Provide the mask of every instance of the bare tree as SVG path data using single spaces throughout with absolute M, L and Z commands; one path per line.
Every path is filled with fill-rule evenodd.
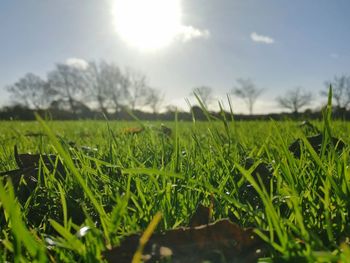
M 235 95 L 239 97 L 244 100 L 248 107 L 250 116 L 253 112 L 253 107 L 257 99 L 261 94 L 263 91 L 263 89 L 258 89 L 255 85 L 251 79 L 246 79 L 240 78 L 236 80 L 239 85 L 239 87 L 234 87 L 231 92 Z
M 165 108 L 167 112 L 174 112 L 178 111 L 178 106 L 177 106 L 170 104 L 165 107 Z
M 87 86 L 89 90 L 89 92 L 88 96 L 91 101 L 92 99 L 92 102 L 96 102 L 98 108 L 101 112 L 106 114 L 107 112 L 107 102 L 108 100 L 107 87 L 104 82 L 104 77 L 103 79 L 102 73 L 104 62 L 101 62 L 99 66 L 95 61 L 90 61 L 86 70 Z
M 61 101 L 68 104 L 70 109 L 75 114 L 80 106 L 83 102 L 83 100 L 86 95 L 86 90 L 88 86 L 86 75 L 86 69 L 65 64 L 56 64 L 56 69 L 48 73 L 48 80 L 51 86 L 56 92 L 56 100 Z
M 148 93 L 146 101 L 146 105 L 148 105 L 152 110 L 152 111 L 154 114 L 159 112 L 159 109 L 164 99 L 164 94 L 162 93 L 157 89 L 153 88 L 149 88 L 148 91 Z
M 126 98 L 128 94 L 128 90 L 130 86 L 130 82 L 128 78 L 122 73 L 118 66 L 114 64 L 102 61 L 98 64 L 92 61 L 93 62 L 89 62 L 88 67 L 86 70 L 86 75 L 88 80 L 86 84 L 89 90 L 89 98 L 91 102 L 96 103 L 100 111 L 104 113 L 108 113 L 108 109 L 112 107 L 115 111 L 119 111 L 126 102 Z
M 138 107 L 143 107 L 147 105 L 148 104 L 147 97 L 150 91 L 150 87 L 149 87 L 147 79 L 145 75 L 141 73 L 131 69 L 128 69 L 125 74 L 124 84 L 125 86 L 125 90 L 127 91 L 126 98 L 127 103 L 128 101 L 128 106 L 133 110 L 134 110 Z
M 123 74 L 118 66 L 114 64 L 103 63 L 100 65 L 101 69 L 101 76 L 103 84 L 105 88 L 108 99 L 107 100 L 112 106 L 116 112 L 120 110 L 127 102 L 128 92 L 130 85 L 130 81 L 128 77 L 124 74 Z
M 17 103 L 21 104 L 28 108 L 41 109 L 45 108 L 50 102 L 50 98 L 55 94 L 55 91 L 51 88 L 49 84 L 38 76 L 31 73 L 27 73 L 24 77 L 20 78 L 16 83 L 7 87 L 7 91 L 11 94 L 12 100 Z
M 213 91 L 211 87 L 202 85 L 204 86 L 201 86 L 193 88 L 192 92 L 198 96 L 206 108 L 207 108 L 210 103 L 213 99 Z
M 280 106 L 292 110 L 293 113 L 297 114 L 301 108 L 306 106 L 309 105 L 312 99 L 312 93 L 303 91 L 300 87 L 296 88 L 288 91 L 284 97 L 277 97 L 276 99 Z
M 342 76 L 335 76 L 333 81 L 326 81 L 325 84 L 327 90 L 321 92 L 321 95 L 328 97 L 328 90 L 330 85 L 332 85 L 332 89 L 333 99 L 335 100 L 336 106 L 336 107 L 340 109 L 341 108 L 347 109 L 349 107 L 350 101 L 350 76 L 344 75 L 340 75 Z

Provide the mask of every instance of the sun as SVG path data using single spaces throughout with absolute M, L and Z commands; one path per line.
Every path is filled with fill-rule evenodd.
M 143 50 L 152 50 L 161 48 L 169 45 L 178 33 L 181 27 L 181 9 L 180 0 L 116 0 L 113 9 L 115 29 L 122 39 L 131 45 Z

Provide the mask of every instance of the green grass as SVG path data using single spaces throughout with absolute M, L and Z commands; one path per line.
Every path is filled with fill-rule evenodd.
M 258 234 L 271 246 L 266 260 L 289 262 L 302 259 L 307 262 L 347 261 L 350 250 L 348 246 L 350 234 L 349 212 L 350 202 L 349 147 L 345 148 L 342 153 L 331 150 L 317 154 L 305 139 L 306 135 L 295 122 L 236 122 L 232 120 L 188 123 L 176 122 L 164 123 L 173 130 L 170 137 L 160 131 L 160 123 L 141 123 L 146 128 L 142 133 L 130 135 L 123 132 L 123 128 L 139 126 L 137 122 L 80 121 L 72 122 L 39 121 L 35 122 L 0 122 L 0 171 L 17 169 L 12 149 L 17 145 L 20 153 L 51 153 L 59 156 L 66 170 L 64 179 L 53 171 L 44 168 L 40 170 L 38 185 L 26 199 L 15 194 L 26 188 L 24 181 L 16 190 L 8 180 L 0 181 L 0 261 L 28 262 L 33 261 L 95 262 L 101 260 L 101 253 L 108 248 L 118 245 L 125 235 L 145 230 L 157 212 L 161 212 L 163 216 L 158 226 L 158 231 L 187 225 L 190 217 L 199 203 L 208 204 L 214 195 L 214 219 L 230 218 L 243 227 L 255 227 Z M 313 123 L 324 133 L 340 138 L 350 145 L 350 124 L 346 122 L 330 122 L 329 117 L 322 121 Z M 274 183 L 269 191 L 252 176 L 252 170 L 262 162 L 269 164 L 273 169 Z M 298 138 L 304 138 L 305 147 L 299 160 L 288 151 L 288 145 Z M 240 195 L 241 189 L 250 183 L 256 191 L 259 200 L 254 203 L 245 201 Z M 247 158 L 254 159 L 253 167 L 247 170 L 243 166 Z M 28 132 L 45 134 L 43 136 L 25 136 Z

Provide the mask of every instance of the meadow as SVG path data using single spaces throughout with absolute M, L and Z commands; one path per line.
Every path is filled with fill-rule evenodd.
M 293 121 L 252 121 L 238 122 L 233 119 L 213 120 L 206 122 L 182 122 L 176 121 L 162 124 L 158 122 L 78 121 L 62 122 L 38 119 L 34 122 L 0 122 L 0 170 L 3 178 L 0 183 L 0 261 L 79 262 L 114 261 L 121 262 L 131 256 L 133 262 L 139 262 L 136 248 L 144 262 L 258 262 L 346 262 L 350 257 L 349 239 L 350 235 L 349 211 L 350 205 L 349 147 L 350 141 L 350 123 L 340 121 L 331 121 L 330 112 L 325 112 L 324 119 L 305 126 Z M 182 245 L 171 237 L 171 229 L 180 229 L 193 235 L 227 217 L 237 228 L 230 238 L 218 231 L 215 238 L 204 236 Z M 168 247 L 174 253 L 151 253 L 147 242 L 164 242 L 160 247 Z M 192 225 L 193 214 L 200 208 L 204 209 L 202 228 Z M 139 232 L 135 238 L 137 245 L 133 250 L 125 243 L 126 237 Z M 245 239 L 245 235 L 249 231 L 256 237 L 258 248 Z M 299 154 L 291 152 L 290 145 L 298 139 Z M 319 142 L 306 139 L 319 133 L 322 138 Z M 148 236 L 165 233 L 160 241 Z M 341 139 L 345 146 L 340 148 L 338 140 L 333 141 L 331 137 Z M 225 253 L 230 249 L 236 251 L 235 255 Z M 188 254 L 177 255 L 175 251 L 182 251 Z M 202 253 L 203 246 L 208 254 Z

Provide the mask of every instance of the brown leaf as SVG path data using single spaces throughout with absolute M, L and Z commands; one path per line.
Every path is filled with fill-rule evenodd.
M 160 131 L 164 134 L 168 136 L 171 136 L 172 132 L 172 129 L 168 127 L 163 124 L 161 124 L 160 129 Z
M 19 168 L 23 169 L 25 168 L 34 167 L 38 167 L 40 162 L 40 159 L 42 159 L 44 164 L 49 167 L 53 167 L 57 159 L 57 155 L 34 154 L 18 154 L 18 150 L 16 144 L 14 147 L 14 154 L 16 162 Z M 60 165 L 62 165 L 60 161 L 58 161 Z
M 257 182 L 260 187 L 264 187 L 268 193 L 271 189 L 271 182 L 274 190 L 277 183 L 276 177 L 275 179 L 273 175 L 273 170 L 271 166 L 261 161 L 254 169 L 251 173 L 253 179 Z M 240 200 L 244 203 L 249 203 L 255 208 L 262 208 L 263 204 L 261 199 L 258 193 L 250 182 L 244 182 L 239 189 L 239 194 Z M 248 158 L 247 157 L 245 165 L 245 169 L 250 169 L 255 163 L 254 159 Z
M 30 131 L 26 133 L 25 132 L 24 136 L 29 137 L 42 137 L 47 136 L 47 135 L 41 132 L 30 132 Z
M 323 135 L 321 134 L 317 134 L 319 135 L 311 136 L 306 138 L 315 151 L 319 154 L 320 154 L 322 146 L 323 139 Z M 289 146 L 289 150 L 293 153 L 295 157 L 300 158 L 301 154 L 301 148 L 303 144 L 304 144 L 302 139 L 297 139 Z M 328 151 L 331 145 L 331 143 L 334 148 L 335 146 L 335 150 L 340 151 L 346 146 L 344 142 L 340 139 L 333 137 L 332 137 L 329 144 L 327 145 L 327 149 Z
M 65 177 L 65 170 L 63 165 L 61 161 L 57 159 L 58 157 L 54 155 L 36 154 L 19 154 L 17 146 L 15 144 L 14 149 L 14 156 L 19 169 L 3 172 L 0 173 L 0 177 L 10 178 L 15 187 L 17 187 L 21 181 L 22 175 L 25 180 L 27 185 L 27 190 L 31 191 L 35 188 L 38 181 L 37 177 L 40 164 L 40 159 L 48 169 L 52 172 L 56 167 L 56 172 L 58 172 L 61 176 Z
M 211 224 L 187 228 L 179 228 L 167 231 L 163 233 L 155 234 L 151 237 L 144 250 L 143 257 L 144 262 L 154 262 L 166 258 L 170 258 L 172 262 L 202 262 L 206 260 L 217 262 L 256 262 L 257 258 L 261 257 L 266 248 L 265 244 L 258 236 L 253 233 L 253 229 L 242 229 L 237 225 L 226 219 Z M 122 263 L 130 262 L 134 254 L 139 243 L 140 235 L 136 234 L 125 238 L 120 246 L 104 253 L 104 258 L 109 262 L 117 262 Z
M 212 215 L 214 206 L 214 197 L 212 193 L 211 196 L 210 201 L 210 205 L 211 206 L 207 207 L 201 204 L 198 205 L 195 212 L 190 219 L 189 224 L 190 227 L 194 227 L 204 225 L 209 224 L 212 219 Z
M 134 134 L 138 134 L 144 131 L 144 128 L 142 127 L 130 127 L 132 128 L 127 128 L 123 129 L 123 133 L 125 134 L 129 134 L 133 135 Z
M 303 121 L 299 126 L 303 131 L 306 135 L 317 134 L 321 133 L 320 132 L 320 130 L 314 125 L 308 121 L 306 120 L 307 121 Z
M 210 220 L 211 213 L 210 208 L 205 206 L 201 204 L 199 204 L 195 212 L 190 219 L 189 224 L 190 227 L 194 227 L 198 226 L 205 225 L 209 224 Z

